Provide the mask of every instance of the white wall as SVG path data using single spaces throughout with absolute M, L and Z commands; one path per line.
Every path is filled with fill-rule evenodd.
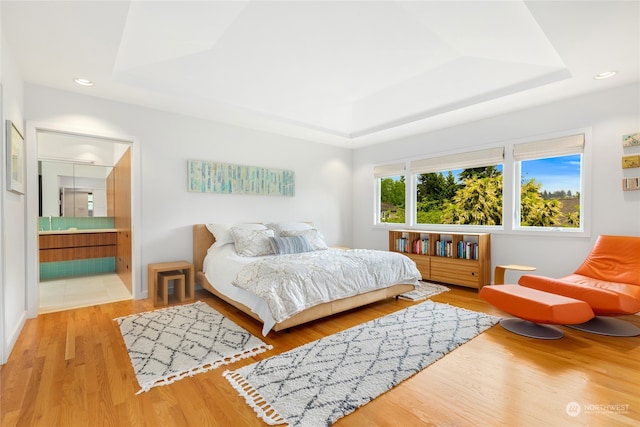
M 134 203 L 140 206 L 141 222 L 134 232 L 134 241 L 139 242 L 141 253 L 134 272 L 139 295 L 146 295 L 147 284 L 146 267 L 148 263 L 176 260 L 192 260 L 192 225 L 196 223 L 289 220 L 311 221 L 322 231 L 330 245 L 351 245 L 351 164 L 352 154 L 350 150 L 220 124 L 212 122 L 27 84 L 25 88 L 25 118 L 40 125 L 51 123 L 76 130 L 81 129 L 101 135 L 131 136 L 138 146 L 138 157 L 134 149 L 134 175 L 139 177 L 134 193 Z M 296 197 L 252 196 L 192 193 L 187 191 L 187 159 L 209 160 L 295 171 Z
M 0 267 L 2 279 L 0 283 L 0 303 L 2 311 L 0 325 L 2 329 L 0 333 L 1 342 L 0 363 L 4 363 L 19 334 L 26 319 L 26 296 L 25 277 L 26 273 L 25 252 L 25 195 L 17 194 L 7 190 L 5 171 L 6 159 L 6 147 L 5 120 L 11 120 L 24 136 L 23 105 L 23 85 L 22 78 L 16 66 L 12 54 L 3 37 L 1 47 L 2 65 L 2 116 L 0 121 L 2 138 L 1 160 L 2 164 L 2 176 L 0 192 L 0 200 L 1 217 L 0 224 L 2 237 Z
M 374 200 L 372 170 L 374 164 L 395 160 L 438 154 L 480 146 L 488 146 L 557 132 L 591 127 L 591 168 L 585 171 L 591 178 L 591 211 L 587 213 L 591 217 L 590 237 L 527 235 L 497 231 L 492 234 L 492 264 L 525 264 L 537 267 L 536 273 L 556 277 L 573 272 L 585 257 L 599 234 L 615 234 L 640 236 L 640 191 L 626 192 L 621 191 L 621 177 L 640 176 L 640 169 L 622 171 L 621 156 L 638 149 L 622 149 L 622 135 L 640 131 L 640 86 L 632 85 L 593 94 L 421 135 L 357 150 L 354 154 L 354 175 L 353 226 L 354 246 L 382 249 L 386 249 L 388 244 L 387 229 L 372 226 Z M 519 276 L 508 272 L 507 280 L 516 280 Z

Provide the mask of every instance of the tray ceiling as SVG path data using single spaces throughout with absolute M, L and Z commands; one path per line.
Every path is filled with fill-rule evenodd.
M 403 1 L 328 1 L 322 2 L 214 1 L 2 2 L 3 32 L 27 82 L 330 144 L 363 146 L 597 90 L 640 81 L 639 2 Z M 594 74 L 612 69 L 619 70 L 619 75 L 607 81 L 594 81 Z M 92 88 L 77 87 L 71 78 L 84 77 L 96 82 Z

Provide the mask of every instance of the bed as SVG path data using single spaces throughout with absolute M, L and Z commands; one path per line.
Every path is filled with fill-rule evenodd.
M 356 294 L 322 301 L 288 315 L 274 315 L 266 301 L 249 290 L 241 288 L 238 282 L 243 276 L 248 283 L 253 280 L 260 281 L 262 269 L 269 269 L 281 256 L 274 255 L 256 256 L 239 256 L 238 251 L 239 245 L 228 244 L 230 237 L 226 231 L 219 231 L 210 224 L 194 224 L 193 229 L 193 258 L 195 270 L 195 281 L 200 286 L 263 324 L 262 334 L 266 336 L 270 330 L 278 331 L 378 301 L 397 296 L 414 289 L 421 277 L 412 260 L 399 254 L 383 251 L 347 250 L 330 248 L 308 255 L 329 259 L 336 256 L 343 257 L 359 255 L 373 256 L 369 253 L 376 252 L 380 255 L 401 263 L 400 267 L 387 268 L 381 273 L 387 283 L 381 284 L 379 288 L 362 291 L 347 291 Z M 301 261 L 308 254 L 295 254 L 286 256 Z M 249 265 L 256 270 L 252 273 L 245 273 L 243 266 Z M 396 274 L 400 279 L 389 280 L 388 274 Z M 276 229 L 274 233 L 285 235 L 286 231 Z M 264 275 L 274 274 L 272 269 Z M 309 243 L 308 239 L 303 239 L 304 243 Z M 218 242 L 213 233 L 219 236 Z

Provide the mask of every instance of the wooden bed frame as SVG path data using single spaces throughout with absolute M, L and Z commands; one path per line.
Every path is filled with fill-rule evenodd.
M 348 310 L 392 297 L 396 297 L 400 294 L 416 289 L 413 284 L 397 284 L 387 288 L 375 290 L 358 295 L 324 303 L 309 308 L 281 322 L 274 325 L 273 330 L 278 331 Z M 215 242 L 215 238 L 208 230 L 204 224 L 194 224 L 193 229 L 193 259 L 195 270 L 195 282 L 203 288 L 260 322 L 262 320 L 246 306 L 218 292 L 207 279 L 203 271 L 203 262 L 209 248 Z

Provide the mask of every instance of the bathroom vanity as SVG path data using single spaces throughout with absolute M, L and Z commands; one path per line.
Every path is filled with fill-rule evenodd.
M 40 262 L 47 262 L 66 261 L 93 258 L 116 257 L 116 229 L 98 229 L 96 230 L 77 230 L 39 231 L 39 248 Z
M 39 258 L 41 270 L 41 278 L 53 278 L 63 276 L 73 276 L 108 272 L 115 271 L 115 265 L 117 234 L 115 229 L 74 229 L 70 230 L 39 231 Z

